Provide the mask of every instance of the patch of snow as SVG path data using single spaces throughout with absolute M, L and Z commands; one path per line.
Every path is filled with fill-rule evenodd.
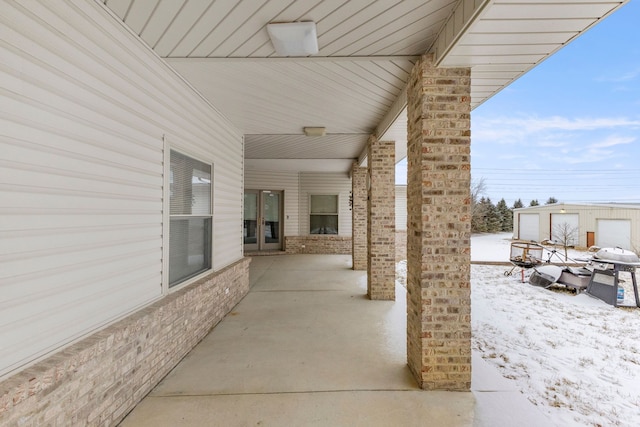
M 484 359 L 498 368 L 504 377 L 512 379 L 519 390 L 534 404 L 563 426 L 615 426 L 628 427 L 640 425 L 640 309 L 615 308 L 585 294 L 573 295 L 555 292 L 520 282 L 520 273 L 510 277 L 504 275 L 506 266 L 471 265 L 473 349 L 481 354 Z M 494 235 L 473 235 L 472 240 L 472 260 L 487 261 L 508 261 L 511 233 L 501 233 Z M 406 260 L 397 264 L 397 283 L 406 287 Z M 630 277 L 624 277 L 626 304 L 633 304 L 634 300 Z M 581 256 L 575 250 L 569 256 Z

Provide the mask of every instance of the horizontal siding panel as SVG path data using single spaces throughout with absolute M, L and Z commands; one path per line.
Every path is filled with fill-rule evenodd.
M 125 301 L 132 307 L 137 308 L 148 302 L 148 294 L 150 290 L 140 286 L 140 283 L 150 283 L 159 279 L 155 273 L 152 277 L 137 277 L 125 287 L 119 288 L 106 288 L 89 298 L 77 301 L 66 311 L 60 310 L 64 315 L 55 322 L 44 320 L 45 314 L 41 313 L 37 318 L 42 324 L 37 334 L 24 335 L 17 332 L 23 328 L 11 328 L 9 332 L 12 338 L 17 341 L 17 345 L 10 349 L 5 348 L 0 354 L 1 360 L 23 360 L 32 356 L 29 350 L 35 346 L 40 347 L 42 352 L 48 352 L 56 349 L 60 342 L 81 337 L 83 333 L 77 331 L 77 318 L 102 318 L 107 322 L 115 320 L 119 317 L 119 313 L 114 315 L 113 311 L 106 308 L 118 305 Z M 20 367 L 20 362 L 15 362 L 7 368 L 16 368 Z M 2 328 L 0 332 L 4 335 L 6 331 Z M 74 316 L 68 314 L 73 310 Z
M 59 269 L 78 268 L 86 263 L 97 262 L 118 254 L 122 251 L 131 252 L 156 250 L 162 241 L 158 238 L 149 238 L 147 239 L 129 239 L 118 241 L 94 243 L 79 245 L 74 248 L 53 248 L 47 251 L 35 251 L 30 258 L 23 254 L 4 255 L 0 257 L 3 267 L 0 280 L 14 276 L 19 276 L 26 271 L 35 273 L 47 271 L 55 272 Z M 34 259 L 38 262 L 34 264 Z
M 108 281 L 113 284 L 120 286 L 118 278 L 151 266 L 155 270 L 161 271 L 157 265 L 161 257 L 161 251 L 136 250 L 138 251 L 125 251 L 98 261 L 86 262 L 82 265 L 68 267 L 64 266 L 53 270 L 46 271 L 42 270 L 7 278 L 1 278 L 0 283 L 6 293 L 6 297 L 0 304 L 2 310 L 15 304 L 27 304 L 31 301 L 44 298 L 53 293 L 57 293 L 63 290 L 71 290 L 82 287 L 86 287 L 88 282 L 95 283 L 102 281 Z M 48 281 L 47 286 L 43 289 L 42 284 L 43 277 Z
M 214 165 L 214 269 L 222 268 L 242 258 L 241 225 L 243 150 L 241 134 L 188 84 L 96 2 L 76 0 L 54 3 L 34 0 L 26 3 L 7 2 L 0 17 L 0 99 L 0 295 L 0 378 L 30 362 L 162 297 L 164 138 L 174 147 Z
M 29 305 L 22 307 L 18 307 L 14 304 L 6 304 L 6 315 L 12 320 L 3 326 L 7 331 L 9 337 L 20 338 L 16 331 L 22 323 L 36 321 L 43 314 L 39 305 L 44 303 L 56 308 L 47 311 L 47 316 L 66 316 L 75 317 L 73 310 L 75 305 L 85 305 L 87 301 L 105 297 L 112 290 L 116 291 L 118 287 L 112 287 L 112 278 L 94 281 L 91 286 L 80 286 L 72 288 L 54 289 L 44 297 L 33 296 Z M 160 271 L 152 266 L 147 266 L 119 275 L 118 280 L 121 284 L 130 284 L 137 288 L 136 282 L 145 277 L 153 277 L 157 281 L 160 277 Z
M 55 149 L 47 150 L 45 146 L 38 146 L 20 145 L 19 141 L 5 142 L 0 136 L 0 150 L 6 158 L 17 158 L 29 159 L 29 166 L 50 170 L 52 164 L 63 173 L 88 176 L 94 179 L 120 183 L 124 185 L 131 185 L 148 189 L 153 188 L 158 188 L 158 179 L 162 176 L 155 173 L 147 172 L 140 170 L 128 170 L 113 162 L 108 163 L 100 159 L 81 156 Z M 16 167 L 15 163 L 5 165 L 9 168 Z
M 12 238 L 5 237 L 0 244 L 0 262 L 9 259 L 14 258 L 39 256 L 38 251 L 49 252 L 54 249 L 58 252 L 63 252 L 67 250 L 74 250 L 83 246 L 89 246 L 92 241 L 102 244 L 129 240 L 146 239 L 150 237 L 161 238 L 157 233 L 159 224 L 147 224 L 135 226 L 112 228 L 75 229 L 69 230 L 53 229 L 50 234 L 43 233 L 26 235 L 16 232 Z
M 62 128 L 53 122 L 51 126 L 45 126 L 42 122 L 13 116 L 9 113 L 5 113 L 0 106 L 0 127 L 2 131 L 0 138 L 4 143 L 30 147 L 35 150 L 60 153 L 68 158 L 89 161 L 93 163 L 99 162 L 116 165 L 120 168 L 141 173 L 149 174 L 157 178 L 162 172 L 154 163 L 148 162 L 149 150 L 136 151 L 136 145 L 129 141 L 104 135 L 97 135 L 93 133 L 89 135 L 82 135 L 67 128 Z
M 95 227 L 95 228 L 108 227 L 130 226 L 140 224 L 146 224 L 150 222 L 149 212 L 128 210 L 120 211 L 108 211 L 97 209 L 65 209 L 49 207 L 40 209 L 0 208 L 0 213 L 2 220 L 0 227 L 0 236 L 13 233 L 15 230 L 39 232 L 43 230 L 47 231 L 54 228 Z M 158 216 L 153 218 L 157 224 L 161 223 L 162 219 Z

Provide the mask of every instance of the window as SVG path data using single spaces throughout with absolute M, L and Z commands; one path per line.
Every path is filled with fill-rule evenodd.
M 170 154 L 170 169 L 169 178 L 170 190 L 169 261 L 169 287 L 174 286 L 198 274 L 211 268 L 212 227 L 211 186 L 211 165 L 199 161 L 172 150 Z
M 310 195 L 310 234 L 338 234 L 338 195 Z

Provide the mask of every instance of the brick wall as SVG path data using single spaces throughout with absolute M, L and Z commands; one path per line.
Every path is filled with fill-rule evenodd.
M 367 188 L 366 184 L 367 176 L 367 167 L 358 167 L 355 163 L 352 168 L 352 225 L 353 243 L 352 247 L 353 261 L 353 270 L 367 270 Z
M 470 265 L 470 68 L 438 68 L 433 65 L 433 58 L 429 55 L 421 58 L 412 71 L 408 85 L 408 174 L 407 197 L 408 219 L 407 258 L 407 336 L 408 365 L 423 389 L 470 390 L 471 380 Z
M 287 254 L 352 254 L 352 238 L 348 236 L 328 235 L 308 235 L 306 236 L 285 236 L 285 248 Z
M 51 356 L 0 383 L 0 426 L 114 426 L 204 337 L 249 291 L 249 259 L 245 258 L 226 268 L 169 295 L 153 304 Z
M 370 185 L 368 191 L 368 221 L 367 225 L 368 245 L 368 263 L 367 267 L 368 291 L 369 298 L 375 300 L 395 300 L 395 141 L 378 141 L 373 135 L 368 142 L 368 171 L 370 178 Z

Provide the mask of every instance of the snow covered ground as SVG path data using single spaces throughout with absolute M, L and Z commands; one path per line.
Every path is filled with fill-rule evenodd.
M 473 348 L 487 361 L 497 367 L 504 377 L 512 379 L 521 392 L 560 426 L 621 426 L 636 427 L 640 425 L 640 309 L 615 308 L 585 294 L 575 295 L 547 290 L 520 282 L 520 273 L 507 278 L 503 273 L 511 267 L 486 265 L 471 265 Z M 501 233 L 502 234 L 472 236 L 472 261 L 509 261 L 510 234 Z M 633 304 L 634 300 L 630 277 L 625 277 L 625 304 Z M 403 286 L 406 280 L 406 262 L 402 261 L 397 265 L 398 281 Z M 591 254 L 571 251 L 568 257 L 575 258 L 585 257 Z

